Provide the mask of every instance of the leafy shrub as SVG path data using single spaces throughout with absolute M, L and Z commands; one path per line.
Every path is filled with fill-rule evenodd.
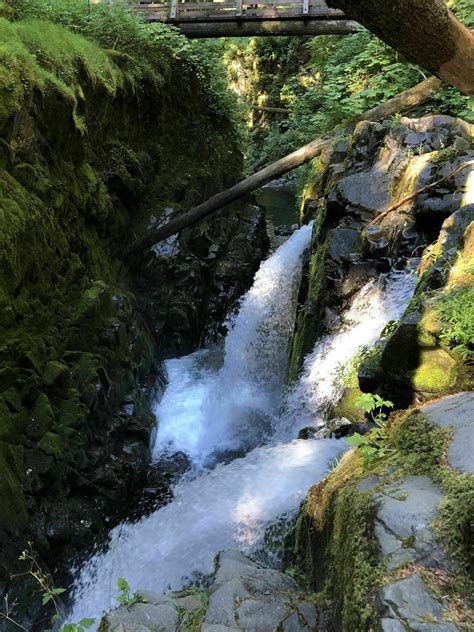
M 471 287 L 455 289 L 444 295 L 435 307 L 435 313 L 442 324 L 442 330 L 440 336 L 444 344 L 455 352 L 464 360 L 472 360 L 474 357 L 474 288 Z
M 158 89 L 164 84 L 164 79 L 171 71 L 172 65 L 182 66 L 182 80 L 186 81 L 189 72 L 201 80 L 208 107 L 215 117 L 236 120 L 236 98 L 227 88 L 227 75 L 221 59 L 222 47 L 214 42 L 194 42 L 187 39 L 175 28 L 160 23 L 152 24 L 145 23 L 138 15 L 130 11 L 126 5 L 91 4 L 86 0 L 9 0 L 14 20 L 29 20 L 33 18 L 63 25 L 71 32 L 92 40 L 108 52 L 110 57 L 125 75 L 134 90 L 140 90 L 141 85 L 152 84 Z M 40 39 L 44 25 L 43 21 L 37 28 L 39 43 L 37 50 L 42 51 L 46 38 Z M 67 45 L 62 49 L 67 56 Z
M 248 103 L 281 107 L 291 110 L 289 115 L 267 114 L 254 120 L 254 139 L 257 146 L 249 157 L 249 162 L 270 162 L 353 118 L 422 80 L 424 73 L 415 65 L 407 62 L 403 57 L 366 30 L 349 36 L 320 36 L 310 39 L 289 37 L 256 39 L 227 44 L 226 63 L 234 74 L 237 65 L 245 77 Z M 442 112 L 474 121 L 474 102 L 451 86 L 444 86 L 425 108 L 429 111 Z M 469 28 L 474 27 L 474 8 L 471 0 L 452 0 L 448 3 Z
M 363 435 L 356 433 L 347 439 L 347 443 L 352 446 L 357 447 L 361 456 L 364 468 L 366 468 L 375 460 L 383 457 L 393 451 L 389 446 L 387 429 L 385 423 L 387 416 L 383 411 L 384 408 L 393 408 L 393 402 L 381 398 L 378 394 L 365 393 L 360 396 L 356 402 L 356 406 L 368 414 L 377 427 L 373 429 L 370 433 Z

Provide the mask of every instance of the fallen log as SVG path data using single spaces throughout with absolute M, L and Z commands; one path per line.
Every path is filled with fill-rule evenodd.
M 337 138 L 353 131 L 357 123 L 363 120 L 374 121 L 382 120 L 399 113 L 406 112 L 429 100 L 439 89 L 441 83 L 436 77 L 431 77 L 394 97 L 383 104 L 367 111 L 344 127 L 340 127 L 321 138 L 316 139 L 292 153 L 275 162 L 228 189 L 215 195 L 206 201 L 164 225 L 151 231 L 142 239 L 133 244 L 124 252 L 126 256 L 146 249 L 164 240 L 255 190 L 276 179 L 316 157 L 329 144 Z

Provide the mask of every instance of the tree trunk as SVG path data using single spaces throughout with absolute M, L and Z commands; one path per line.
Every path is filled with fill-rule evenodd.
M 474 98 L 474 36 L 453 14 L 448 8 L 444 0 L 326 0 L 330 7 L 343 10 L 347 17 L 358 21 L 385 42 L 403 54 L 407 59 L 420 65 L 468 95 Z
M 376 121 L 385 119 L 395 114 L 407 111 L 429 100 L 440 87 L 440 81 L 432 77 L 390 99 L 390 100 L 366 112 L 348 125 L 337 129 L 324 137 L 315 140 L 224 191 L 215 195 L 195 208 L 162 226 L 147 233 L 143 239 L 133 244 L 124 253 L 128 255 L 141 251 L 154 245 L 222 208 L 307 162 L 320 154 L 322 150 L 338 136 L 344 135 L 352 131 L 357 123 L 362 120 Z

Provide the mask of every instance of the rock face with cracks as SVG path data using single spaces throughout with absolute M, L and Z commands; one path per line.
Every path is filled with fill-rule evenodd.
M 194 624 L 203 632 L 222 632 L 234 630 L 245 630 L 249 632 L 271 632 L 278 629 L 284 632 L 306 632 L 322 630 L 322 622 L 314 605 L 302 597 L 294 580 L 282 573 L 271 569 L 263 568 L 236 550 L 219 553 L 216 559 L 216 570 L 206 594 L 207 606 L 203 607 L 203 603 L 181 593 L 170 593 L 163 595 L 144 594 L 145 603 L 139 603 L 127 608 L 122 606 L 106 615 L 99 628 L 101 632 L 127 632 L 161 630 L 172 632 L 180 629 L 180 616 L 195 616 Z

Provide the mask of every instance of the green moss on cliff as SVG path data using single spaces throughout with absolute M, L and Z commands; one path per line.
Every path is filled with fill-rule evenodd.
M 457 586 L 469 586 L 469 570 L 472 566 L 472 546 L 471 519 L 474 508 L 474 477 L 454 470 L 446 465 L 446 451 L 450 442 L 450 431 L 430 424 L 419 410 L 397 413 L 391 421 L 386 438 L 384 456 L 373 460 L 364 467 L 357 451 L 352 451 L 344 456 L 336 469 L 324 480 L 312 488 L 298 516 L 295 553 L 312 586 L 319 590 L 318 602 L 326 605 L 326 613 L 334 628 L 350 632 L 365 632 L 376 629 L 375 592 L 395 575 L 385 570 L 374 534 L 374 494 L 385 485 L 408 476 L 427 475 L 442 488 L 444 496 L 433 526 L 443 546 L 458 564 Z M 361 479 L 369 479 L 369 492 L 357 487 Z M 462 590 L 464 597 L 468 590 Z
M 146 25 L 126 12 L 92 4 L 92 19 L 85 3 L 17 0 L 7 12 L 0 2 L 0 394 L 0 543 L 4 538 L 4 529 L 18 541 L 27 522 L 26 497 L 31 511 L 46 512 L 51 503 L 64 502 L 78 481 L 92 478 L 127 432 L 147 435 L 147 428 L 134 423 L 135 417 L 120 412 L 123 402 L 134 402 L 137 416 L 144 402 L 140 381 L 152 368 L 157 345 L 137 307 L 132 270 L 120 259 L 124 248 L 136 233 L 159 219 L 165 205 L 189 206 L 234 180 L 241 168 L 238 130 L 231 114 L 232 98 L 224 91 L 224 73 L 210 44 L 202 53 L 172 28 Z M 106 511 L 115 511 L 113 496 L 125 495 L 127 480 L 119 480 L 118 489 L 101 497 Z M 0 559 L 0 579 L 11 571 L 11 560 Z M 145 193 L 153 202 L 143 204 Z M 129 478 L 137 477 L 136 466 Z
M 318 334 L 323 304 L 323 294 L 326 282 L 325 269 L 325 262 L 327 250 L 327 244 L 325 240 L 325 213 L 321 209 L 316 216 L 313 232 L 308 273 L 308 289 L 305 304 L 298 314 L 287 376 L 288 381 L 295 380 L 302 366 L 304 358 L 312 349 Z

